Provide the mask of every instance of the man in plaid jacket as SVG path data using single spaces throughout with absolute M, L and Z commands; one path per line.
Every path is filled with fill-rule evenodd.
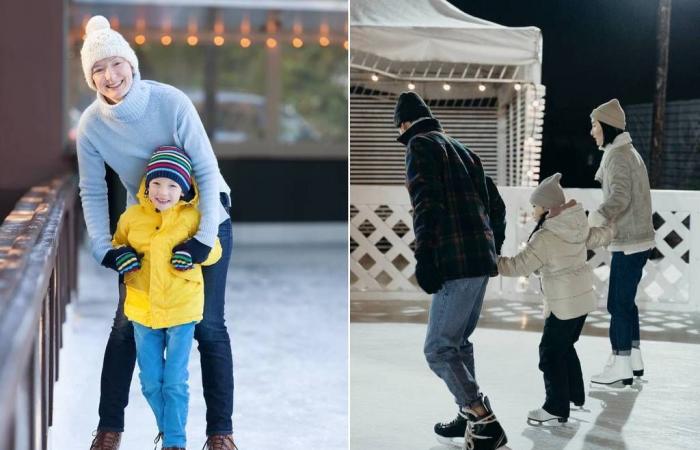
M 470 442 L 476 450 L 493 450 L 505 445 L 507 439 L 491 408 L 488 400 L 480 391 L 475 379 L 473 349 L 469 338 L 476 327 L 489 277 L 497 275 L 497 255 L 503 242 L 505 227 L 505 207 L 494 184 L 485 174 L 479 156 L 443 132 L 440 124 L 422 98 L 413 92 L 404 92 L 398 97 L 393 122 L 401 134 L 397 140 L 406 146 L 406 181 L 412 204 L 415 239 L 416 278 L 421 288 L 433 296 L 424 351 L 429 367 L 446 383 L 459 407 L 459 413 L 452 422 L 435 424 L 434 430 L 440 442 L 450 444 Z

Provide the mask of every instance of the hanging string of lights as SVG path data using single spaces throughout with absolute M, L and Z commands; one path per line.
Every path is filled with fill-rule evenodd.
M 155 27 L 147 23 L 145 18 L 141 17 L 136 19 L 133 29 L 120 30 L 125 37 L 130 40 L 137 46 L 142 46 L 152 41 L 158 42 L 166 48 L 178 42 L 183 42 L 192 47 L 210 44 L 217 46 L 222 46 L 229 42 L 237 42 L 241 48 L 248 48 L 256 44 L 262 45 L 271 50 L 286 44 L 294 48 L 298 49 L 315 42 L 321 47 L 329 47 L 333 45 L 339 45 L 348 51 L 349 45 L 347 37 L 348 26 L 346 21 L 342 34 L 331 32 L 330 25 L 323 19 L 316 30 L 305 30 L 301 22 L 297 17 L 290 30 L 281 30 L 279 23 L 275 20 L 268 19 L 263 31 L 255 32 L 251 31 L 251 25 L 249 16 L 244 14 L 237 32 L 229 32 L 221 16 L 217 17 L 212 30 L 201 30 L 196 18 L 192 17 L 188 20 L 186 29 L 182 30 L 174 29 L 172 21 L 168 18 L 163 19 L 159 26 Z M 75 37 L 85 38 L 85 27 L 91 15 L 84 15 L 80 29 L 70 33 Z M 120 23 L 118 16 L 112 16 L 109 20 L 113 29 L 119 29 Z

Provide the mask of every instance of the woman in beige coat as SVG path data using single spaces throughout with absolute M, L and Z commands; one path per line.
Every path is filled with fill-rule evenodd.
M 527 276 L 533 273 L 539 273 L 544 298 L 545 322 L 542 338 L 539 346 L 540 360 L 539 367 L 544 376 L 546 399 L 542 407 L 529 412 L 527 421 L 540 424 L 552 420 L 567 422 L 571 402 L 580 407 L 584 404 L 585 396 L 581 367 L 574 345 L 579 337 L 588 314 L 596 309 L 597 301 L 593 288 L 593 273 L 587 262 L 587 250 L 608 244 L 613 236 L 613 227 L 590 228 L 583 208 L 573 200 L 567 202 L 559 182 L 561 174 L 557 173 L 543 181 L 534 191 L 530 199 L 533 209 L 532 215 L 537 224 L 524 249 L 513 257 L 500 257 L 498 263 L 499 273 L 504 276 Z

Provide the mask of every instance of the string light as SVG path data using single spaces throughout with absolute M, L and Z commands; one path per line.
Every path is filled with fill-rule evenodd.
M 162 45 L 167 46 L 169 46 L 172 42 L 172 37 L 168 35 L 164 35 L 161 37 L 161 41 Z
M 297 37 L 295 37 L 294 39 L 293 37 L 292 43 L 293 47 L 297 48 L 301 48 L 303 45 L 304 44 L 302 39 Z
M 221 46 L 224 44 L 225 40 L 223 36 L 224 32 L 224 24 L 222 19 L 220 15 L 216 19 L 214 26 L 214 32 L 215 36 L 212 42 L 217 46 Z
M 343 45 L 346 50 L 349 50 L 349 44 L 348 40 L 345 40 Z
M 448 83 L 444 83 L 442 86 L 443 90 L 448 91 L 452 88 L 451 87 Z
M 522 89 L 522 85 L 520 83 L 516 83 L 514 86 L 514 88 L 516 91 L 520 91 Z
M 409 82 L 407 86 L 409 90 L 414 90 L 416 86 L 415 85 L 414 83 L 410 82 Z
M 380 79 L 379 78 L 376 74 L 372 74 L 371 76 L 371 80 L 375 82 L 376 82 Z
M 275 38 L 269 37 L 271 38 L 267 38 L 266 42 L 266 46 L 271 49 L 277 47 L 277 41 Z
M 191 46 L 196 46 L 199 40 L 196 35 L 197 31 L 197 21 L 195 17 L 190 17 L 188 24 L 188 35 L 185 41 Z
M 479 84 L 478 89 L 480 92 L 484 92 L 486 90 L 486 86 L 483 84 Z
M 250 47 L 252 43 L 250 39 L 245 37 L 240 40 L 240 44 L 242 48 L 246 48 Z
M 146 41 L 145 31 L 146 27 L 145 19 L 141 17 L 137 19 L 136 24 L 136 29 L 137 33 L 134 40 L 137 45 L 143 45 Z
M 328 37 L 324 36 L 321 36 L 319 40 L 319 44 L 323 47 L 326 47 L 330 45 L 330 41 Z

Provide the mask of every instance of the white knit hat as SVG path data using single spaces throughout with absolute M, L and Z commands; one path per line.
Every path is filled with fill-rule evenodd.
M 123 58 L 129 62 L 132 68 L 132 71 L 135 76 L 139 74 L 138 61 L 137 56 L 127 42 L 120 33 L 110 28 L 110 23 L 104 16 L 96 15 L 89 20 L 86 26 L 86 37 L 81 50 L 81 55 L 82 65 L 86 81 L 89 87 L 94 90 L 97 90 L 92 78 L 92 69 L 95 63 L 105 58 L 118 56 Z
M 561 173 L 555 173 L 555 174 L 543 180 L 537 188 L 532 192 L 530 199 L 530 203 L 536 206 L 540 206 L 546 209 L 550 209 L 561 205 L 566 202 L 563 190 L 559 183 L 561 177 Z
M 626 126 L 626 121 L 625 114 L 618 100 L 617 99 L 613 99 L 594 109 L 591 114 L 591 117 L 601 122 L 605 123 L 621 130 L 624 130 Z

